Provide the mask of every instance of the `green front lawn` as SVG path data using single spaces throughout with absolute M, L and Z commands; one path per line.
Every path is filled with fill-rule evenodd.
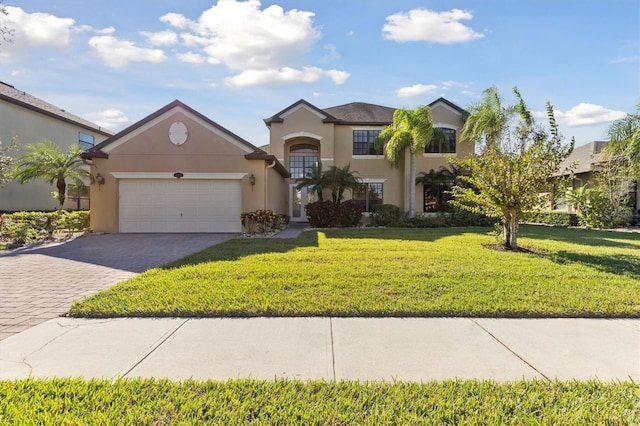
M 449 381 L 420 384 L 400 383 L 317 382 L 236 380 L 225 382 L 171 382 L 166 380 L 142 379 L 110 381 L 70 379 L 0 381 L 0 424 L 15 425 L 46 424 L 139 425 L 192 424 L 240 425 L 307 424 L 329 425 L 384 424 L 429 425 L 436 424 L 473 424 L 492 425 L 515 424 L 573 425 L 594 424 L 623 425 L 640 423 L 640 413 L 638 409 L 639 387 L 635 383 L 564 382 L 524 381 L 501 384 L 489 381 Z
M 73 305 L 70 311 L 71 316 L 105 317 L 122 316 L 473 316 L 496 317 L 640 317 L 640 234 L 527 226 L 522 226 L 519 244 L 532 249 L 535 253 L 496 251 L 483 246 L 496 243 L 488 229 L 465 228 L 417 229 L 350 229 L 305 232 L 295 240 L 238 238 L 215 246 L 163 268 L 154 269 Z

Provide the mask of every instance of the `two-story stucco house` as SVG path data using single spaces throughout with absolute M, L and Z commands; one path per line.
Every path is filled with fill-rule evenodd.
M 87 149 L 102 141 L 112 134 L 107 130 L 27 93 L 23 92 L 8 84 L 0 82 L 0 139 L 3 147 L 7 146 L 14 138 L 18 138 L 18 149 L 6 155 L 17 156 L 22 153 L 25 145 L 36 143 L 44 139 L 50 140 L 58 145 L 65 153 L 72 144 L 79 144 Z M 0 191 L 0 211 L 43 210 L 55 210 L 58 206 L 58 202 L 51 193 L 56 190 L 55 186 L 43 181 L 37 180 L 22 185 L 16 181 L 8 182 Z M 82 197 L 78 200 L 71 200 L 76 195 L 71 187 L 64 207 L 77 208 L 80 200 L 82 208 L 88 208 L 88 197 Z
M 269 146 L 259 148 L 177 100 L 89 150 L 83 155 L 94 163 L 95 181 L 91 188 L 92 210 L 92 230 L 105 232 L 241 232 L 240 214 L 266 208 L 288 215 L 292 221 L 306 221 L 305 205 L 315 199 L 312 191 L 296 189 L 296 180 L 320 160 L 324 167 L 350 165 L 362 180 L 361 188 L 346 196 L 366 201 L 367 209 L 379 202 L 398 205 L 404 210 L 408 210 L 408 158 L 397 168 L 392 168 L 387 160 L 375 151 L 373 144 L 381 129 L 392 122 L 394 108 L 362 103 L 356 103 L 321 109 L 302 99 L 264 120 L 270 132 Z M 448 165 L 447 156 L 468 156 L 474 153 L 474 144 L 458 139 L 466 111 L 441 97 L 430 104 L 434 124 L 446 133 L 449 143 L 430 143 L 416 161 L 417 171 L 427 171 Z M 416 189 L 415 206 L 425 205 L 423 188 Z

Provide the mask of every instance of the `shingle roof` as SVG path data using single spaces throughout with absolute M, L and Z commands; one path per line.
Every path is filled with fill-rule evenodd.
M 571 154 L 562 162 L 554 176 L 568 175 L 570 171 L 571 166 L 573 173 L 586 173 L 594 170 L 594 166 L 600 162 L 603 147 L 608 142 L 604 141 L 594 141 L 581 146 L 575 147 Z
M 336 118 L 342 124 L 360 124 L 387 125 L 393 122 L 393 116 L 395 108 L 360 102 L 354 102 L 347 104 L 323 109 L 322 111 Z
M 15 87 L 0 81 L 0 99 L 46 115 L 78 126 L 106 136 L 112 135 L 112 132 L 93 123 L 68 112 L 60 108 L 42 100 L 23 91 L 15 89 Z
M 327 117 L 322 121 L 330 123 L 353 125 L 379 125 L 385 126 L 393 123 L 393 115 L 396 109 L 395 108 L 361 102 L 355 102 L 337 106 L 321 109 L 316 107 L 304 99 L 302 99 L 287 107 L 281 111 L 264 120 L 268 127 L 275 122 L 283 122 L 283 115 L 288 111 L 301 104 L 306 106 Z M 442 102 L 459 112 L 465 114 L 468 112 L 442 97 L 429 104 L 430 108 L 437 103 Z

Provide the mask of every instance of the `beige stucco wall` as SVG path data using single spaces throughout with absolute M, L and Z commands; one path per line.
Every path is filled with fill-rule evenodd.
M 12 151 L 9 155 L 16 157 L 24 151 L 24 146 L 38 142 L 43 139 L 50 140 L 60 146 L 65 153 L 70 146 L 79 142 L 79 131 L 94 136 L 96 144 L 104 140 L 106 136 L 84 128 L 14 104 L 4 100 L 0 100 L 0 139 L 3 147 L 7 146 L 16 135 L 19 141 L 18 151 Z M 0 211 L 39 210 L 54 210 L 59 206 L 57 201 L 51 193 L 56 190 L 55 186 L 43 181 L 37 180 L 23 185 L 15 181 L 10 182 L 0 189 Z
M 238 147 L 207 127 L 194 120 L 188 114 L 179 113 L 170 115 L 147 128 L 142 127 L 143 131 L 111 150 L 108 159 L 94 158 L 94 173 L 98 173 L 106 179 L 103 185 L 91 184 L 92 213 L 91 218 L 91 229 L 98 232 L 118 232 L 118 180 L 111 174 L 117 172 L 176 173 L 244 173 L 241 183 L 242 193 L 242 211 L 247 212 L 265 208 L 265 174 L 269 174 L 271 187 L 282 186 L 283 178 L 278 179 L 274 170 L 266 171 L 265 160 L 245 160 L 246 150 Z M 174 146 L 168 138 L 169 128 L 174 121 L 181 121 L 187 126 L 189 133 L 187 141 L 181 146 Z M 252 173 L 255 177 L 255 186 L 250 186 L 249 177 Z M 275 198 L 279 194 L 273 188 Z

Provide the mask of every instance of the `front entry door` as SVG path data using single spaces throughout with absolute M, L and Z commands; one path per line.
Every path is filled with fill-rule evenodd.
M 306 222 L 307 220 L 306 212 L 305 208 L 307 204 L 315 201 L 315 192 L 305 187 L 301 189 L 297 189 L 295 184 L 290 185 L 289 205 L 290 207 L 289 212 L 291 221 L 296 222 Z

